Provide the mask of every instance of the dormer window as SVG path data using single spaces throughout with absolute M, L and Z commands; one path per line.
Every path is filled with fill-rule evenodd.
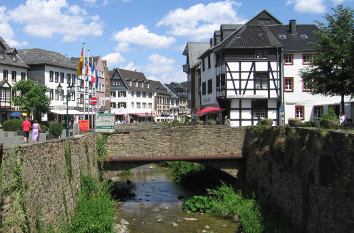
M 141 87 L 143 88 L 144 87 L 144 83 L 142 81 L 141 83 Z
M 147 83 L 147 88 L 149 88 L 149 83 Z
M 301 34 L 300 37 L 302 39 L 308 39 L 308 36 L 305 34 Z
M 12 61 L 16 62 L 17 60 L 16 54 L 14 52 L 12 55 Z
M 132 86 L 132 81 L 129 81 L 129 86 Z
M 138 87 L 139 83 L 137 81 L 136 83 L 136 87 Z
M 4 50 L 0 51 L 0 59 L 4 59 L 4 51 L 2 51 Z
M 286 39 L 286 35 L 284 34 L 280 34 L 278 35 L 279 39 Z

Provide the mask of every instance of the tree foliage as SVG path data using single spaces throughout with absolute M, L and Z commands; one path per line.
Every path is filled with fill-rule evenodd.
M 328 96 L 341 95 L 343 101 L 343 96 L 348 95 L 353 95 L 354 91 L 354 70 L 353 66 L 354 62 L 353 56 L 354 46 L 353 38 L 354 24 L 353 13 L 354 15 L 354 10 L 350 8 L 346 8 L 340 5 L 333 9 L 333 15 L 328 14 L 324 17 L 327 22 L 316 22 L 319 30 L 315 32 L 316 41 L 314 45 L 315 53 L 312 64 L 309 68 L 302 71 L 302 75 L 307 85 L 313 94 L 322 94 Z
M 15 106 L 19 106 L 25 110 L 29 113 L 32 112 L 37 119 L 38 119 L 41 113 L 45 113 L 49 110 L 50 102 L 50 98 L 46 94 L 47 89 L 45 85 L 40 85 L 31 80 L 21 80 L 12 87 L 12 91 L 14 94 L 12 98 L 12 102 Z

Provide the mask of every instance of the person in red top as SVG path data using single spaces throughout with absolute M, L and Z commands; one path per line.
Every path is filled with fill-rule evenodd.
M 31 128 L 31 123 L 28 119 L 28 118 L 27 116 L 23 122 L 22 121 L 22 126 L 24 138 L 25 143 L 28 143 L 29 136 L 29 132 Z

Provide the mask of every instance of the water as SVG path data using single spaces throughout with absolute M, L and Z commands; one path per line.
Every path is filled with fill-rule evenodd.
M 128 182 L 126 186 L 134 193 L 124 202 L 119 205 L 119 214 L 118 219 L 123 219 L 130 223 L 126 225 L 130 233 L 196 233 L 205 233 L 209 232 L 220 233 L 235 233 L 237 230 L 237 225 L 231 220 L 212 216 L 208 214 L 192 213 L 187 213 L 182 211 L 183 198 L 188 197 L 194 194 L 189 192 L 182 187 L 174 183 L 170 170 L 153 164 L 139 167 L 132 170 L 132 175 L 128 177 L 132 183 Z M 130 196 L 125 193 L 125 197 Z

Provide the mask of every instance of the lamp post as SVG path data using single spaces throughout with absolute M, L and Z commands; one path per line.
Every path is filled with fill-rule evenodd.
M 63 95 L 66 100 L 66 114 L 65 121 L 66 137 L 69 137 L 69 119 L 68 106 L 68 102 L 72 95 L 75 91 L 75 86 L 69 84 L 67 88 L 67 93 L 65 96 L 63 92 L 63 87 L 62 87 L 59 82 L 57 89 L 58 94 Z

